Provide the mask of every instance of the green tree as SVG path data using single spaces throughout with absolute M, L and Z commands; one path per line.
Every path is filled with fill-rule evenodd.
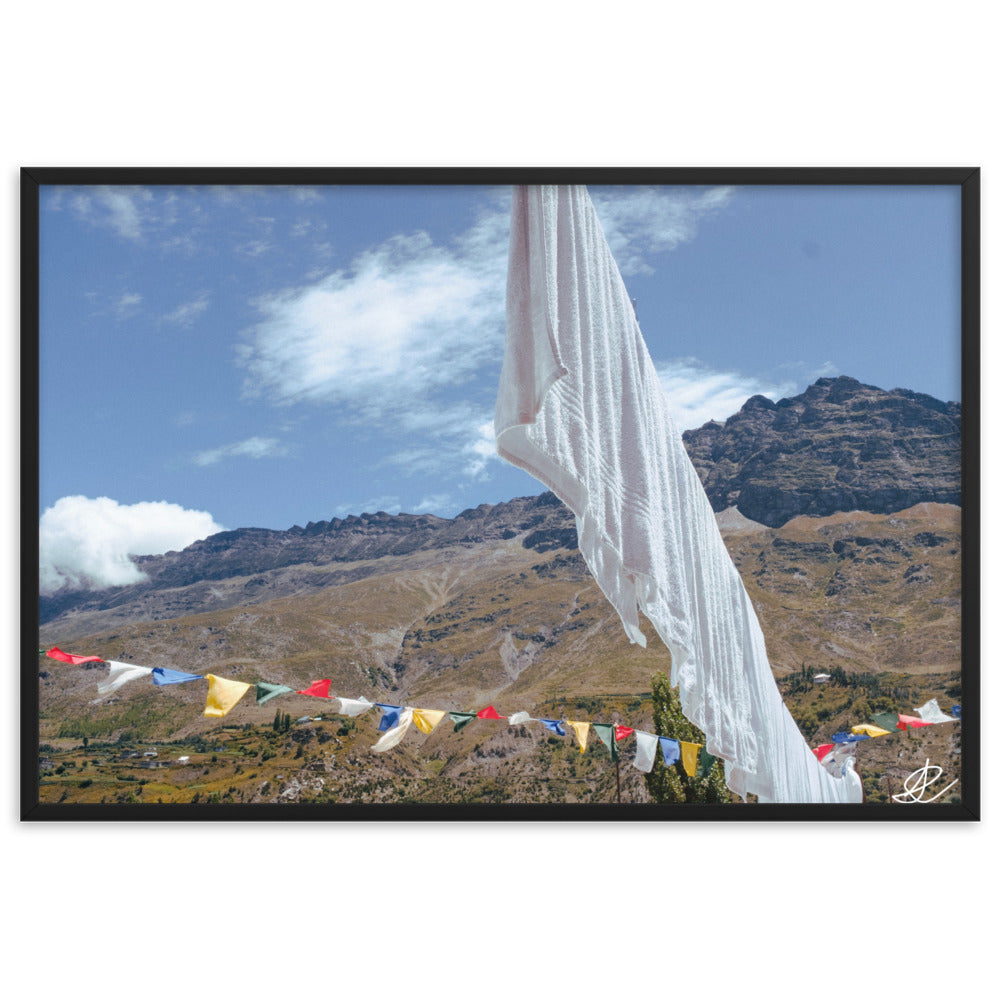
M 681 763 L 665 767 L 661 754 L 657 754 L 653 768 L 645 777 L 647 788 L 654 802 L 731 802 L 733 797 L 725 783 L 723 761 L 716 759 L 706 777 L 692 777 L 686 774 Z M 683 716 L 678 696 L 671 687 L 668 676 L 661 672 L 651 677 L 652 685 L 654 726 L 656 734 L 687 742 L 705 744 L 704 734 Z

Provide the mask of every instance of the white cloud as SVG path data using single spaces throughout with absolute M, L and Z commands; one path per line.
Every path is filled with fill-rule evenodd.
M 495 460 L 500 461 L 496 448 L 494 424 L 492 419 L 478 424 L 475 428 L 475 437 L 467 442 L 463 450 L 467 457 L 467 462 L 463 470 L 466 476 L 476 479 L 482 476 L 489 462 Z
M 113 310 L 118 319 L 124 319 L 135 314 L 143 299 L 142 294 L 126 291 L 113 303 Z
M 345 518 L 350 515 L 359 515 L 363 513 L 370 513 L 385 512 L 391 514 L 398 514 L 401 509 L 398 497 L 394 496 L 383 495 L 360 502 L 348 504 L 341 504 L 333 508 L 332 513 L 333 517 Z
M 223 530 L 208 512 L 191 510 L 164 501 L 142 502 L 124 506 L 107 497 L 67 496 L 60 499 L 43 513 L 40 520 L 40 589 L 43 594 L 50 594 L 63 587 L 74 589 L 99 589 L 138 582 L 145 578 L 128 556 L 157 554 L 181 549 L 197 540 Z
M 245 457 L 255 459 L 260 459 L 270 457 L 280 457 L 287 454 L 287 449 L 277 438 L 265 438 L 255 436 L 242 441 L 199 452 L 194 457 L 195 464 L 202 466 L 212 465 L 227 457 Z
M 206 291 L 202 291 L 195 299 L 181 304 L 170 313 L 162 318 L 165 322 L 185 327 L 190 326 L 200 315 L 206 311 L 210 303 L 210 294 Z
M 669 409 L 679 430 L 696 429 L 711 420 L 723 421 L 738 411 L 750 396 L 762 395 L 775 401 L 799 392 L 797 383 L 792 381 L 773 383 L 735 372 L 713 370 L 694 358 L 682 358 L 660 363 L 656 367 Z
M 142 238 L 144 226 L 149 222 L 149 209 L 154 197 L 149 190 L 139 187 L 119 187 L 99 186 L 94 188 L 78 189 L 74 195 L 71 204 L 77 215 L 95 225 L 110 228 L 125 239 L 137 241 Z
M 731 187 L 717 187 L 704 190 L 623 186 L 624 187 L 591 189 L 592 198 L 610 247 L 623 275 L 654 272 L 644 255 L 671 250 L 695 237 L 699 223 L 707 214 L 725 207 L 733 197 L 735 189 Z
M 441 516 L 447 516 L 440 512 L 450 509 L 454 502 L 451 494 L 435 494 L 424 497 L 418 504 L 414 506 L 410 512 L 417 514 L 424 513 L 432 513 Z

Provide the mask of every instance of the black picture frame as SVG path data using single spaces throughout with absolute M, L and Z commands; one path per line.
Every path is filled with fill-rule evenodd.
M 21 739 L 21 819 L 29 821 L 415 821 L 690 821 L 749 822 L 788 820 L 919 822 L 974 821 L 980 818 L 981 689 L 980 684 L 980 223 L 980 172 L 978 168 L 797 168 L 425 168 L 107 168 L 29 167 L 21 170 L 21 450 L 22 592 Z M 962 803 L 914 809 L 876 803 L 830 806 L 799 804 L 734 807 L 729 805 L 505 804 L 436 805 L 400 804 L 356 805 L 196 804 L 48 804 L 39 802 L 39 700 L 36 655 L 30 650 L 38 635 L 39 568 L 37 558 L 39 507 L 40 304 L 39 193 L 45 185 L 391 185 L 522 184 L 528 183 L 703 185 L 951 185 L 961 189 L 962 527 Z

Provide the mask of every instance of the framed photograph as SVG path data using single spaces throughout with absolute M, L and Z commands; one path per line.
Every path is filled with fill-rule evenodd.
M 980 818 L 979 386 L 980 206 L 978 168 L 834 169 L 23 169 L 22 174 L 22 820 L 287 820 L 914 821 Z

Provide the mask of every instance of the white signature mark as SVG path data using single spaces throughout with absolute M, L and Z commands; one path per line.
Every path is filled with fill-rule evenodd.
M 958 779 L 953 781 L 935 795 L 929 798 L 924 798 L 924 792 L 940 779 L 944 769 L 936 765 L 931 765 L 928 758 L 923 767 L 912 772 L 904 782 L 904 792 L 892 796 L 893 800 L 900 803 L 914 803 L 919 802 L 925 804 L 932 802 L 944 794 L 952 787 L 958 783 Z M 931 776 L 931 771 L 937 772 Z

